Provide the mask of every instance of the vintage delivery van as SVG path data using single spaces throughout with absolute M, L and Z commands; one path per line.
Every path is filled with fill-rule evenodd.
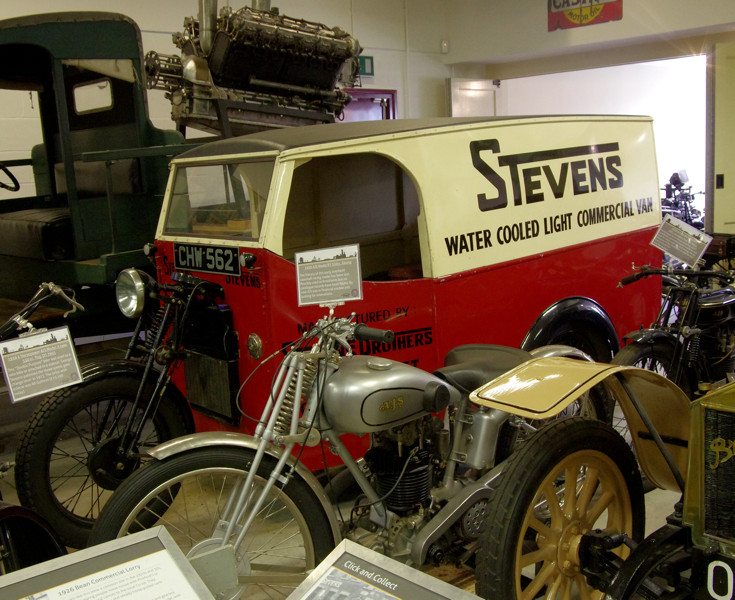
M 226 363 L 232 387 L 225 397 L 207 386 L 216 379 L 213 362 L 197 364 L 187 359 L 179 386 L 197 409 L 197 428 L 250 427 L 235 408 L 236 401 L 257 415 L 267 396 L 272 373 L 266 368 L 255 372 L 237 396 L 239 384 L 250 375 L 261 360 L 303 334 L 327 310 L 320 306 L 298 306 L 295 255 L 311 250 L 358 244 L 363 282 L 363 298 L 337 308 L 337 314 L 355 312 L 359 322 L 396 331 L 393 344 L 359 342 L 354 349 L 359 353 L 381 354 L 429 370 L 441 366 L 446 352 L 457 344 L 494 343 L 529 349 L 549 343 L 571 343 L 604 362 L 616 353 L 622 335 L 651 321 L 657 310 L 661 290 L 653 280 L 623 289 L 616 284 L 634 265 L 661 263 L 660 252 L 649 244 L 661 220 L 652 121 L 646 117 L 558 116 L 552 117 L 410 120 L 322 125 L 271 131 L 207 143 L 174 159 L 155 241 L 155 260 L 159 281 L 169 281 L 175 272 L 187 271 L 222 285 L 240 350 Z

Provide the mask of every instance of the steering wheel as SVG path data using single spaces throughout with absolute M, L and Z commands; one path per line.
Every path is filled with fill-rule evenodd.
M 9 170 L 4 164 L 0 163 L 0 171 L 4 174 L 9 178 L 11 183 L 9 184 L 0 181 L 0 188 L 8 190 L 12 192 L 17 192 L 20 188 L 20 184 L 16 178 Z

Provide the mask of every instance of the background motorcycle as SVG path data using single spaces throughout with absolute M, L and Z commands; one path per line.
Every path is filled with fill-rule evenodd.
M 184 275 L 173 285 L 160 285 L 140 271 L 131 269 L 122 272 L 118 279 L 118 297 L 127 298 L 126 290 L 146 285 L 154 294 L 134 313 L 123 303 L 120 308 L 126 316 L 139 318 L 124 358 L 87 364 L 82 368 L 83 382 L 51 393 L 36 407 L 23 432 L 16 453 L 15 479 L 18 496 L 22 504 L 35 510 L 51 522 L 67 546 L 78 548 L 84 547 L 95 519 L 107 498 L 123 479 L 139 466 L 142 453 L 162 442 L 194 431 L 193 418 L 185 398 L 169 381 L 172 373 L 186 356 L 186 352 L 201 347 L 200 341 L 213 331 L 207 326 L 206 316 L 222 289 L 208 282 Z
M 644 266 L 632 275 L 623 278 L 620 285 L 626 285 L 650 276 L 664 276 L 668 279 L 660 312 L 650 327 L 631 332 L 625 336 L 627 343 L 614 357 L 613 363 L 640 367 L 660 373 L 673 381 L 692 399 L 710 389 L 713 383 L 724 379 L 735 370 L 735 289 L 731 285 L 735 277 L 732 273 L 724 271 L 700 271 L 685 269 L 661 269 Z M 713 280 L 725 286 L 716 289 L 712 284 Z
M 267 598 L 286 597 L 343 537 L 416 567 L 451 556 L 453 561 L 471 561 L 482 529 L 486 503 L 503 461 L 515 447 L 519 430 L 538 415 L 517 415 L 513 421 L 504 410 L 485 408 L 469 402 L 468 392 L 531 356 L 513 348 L 478 345 L 457 347 L 448 354 L 445 365 L 434 374 L 383 357 L 351 354 L 351 340 L 370 340 L 390 344 L 392 333 L 354 324 L 350 318 L 336 318 L 330 313 L 288 351 L 274 379 L 272 390 L 253 436 L 216 432 L 200 433 L 166 443 L 151 451 L 153 458 L 121 484 L 102 511 L 89 540 L 92 545 L 154 525 L 165 525 L 198 569 L 213 561 L 232 565 L 229 577 L 200 572 L 212 591 L 232 597 Z M 338 504 L 299 459 L 303 447 L 323 443 L 322 449 L 337 454 L 361 491 L 356 501 Z M 370 448 L 363 457 L 352 458 L 340 436 L 370 433 Z M 593 395 L 584 395 L 575 403 L 560 408 L 561 413 L 578 412 L 592 416 L 604 411 Z M 582 358 L 573 347 L 542 348 L 541 353 L 567 352 Z M 444 421 L 436 416 L 446 409 Z
M 684 185 L 688 182 L 688 177 L 685 169 L 672 174 L 668 184 L 664 187 L 665 197 L 661 199 L 662 215 L 670 214 L 675 217 L 701 230 L 704 230 L 703 216 L 700 210 L 695 207 L 694 202 L 694 195 L 691 191 L 692 187 Z
M 26 508 L 5 502 L 0 494 L 0 575 L 36 564 L 66 554 L 66 548 L 57 534 L 48 522 L 36 513 Z M 73 292 L 62 288 L 52 283 L 42 283 L 30 301 L 19 311 L 0 326 L 0 341 L 11 339 L 26 329 L 33 330 L 30 318 L 42 303 L 59 298 L 72 309 L 66 313 L 79 309 L 83 310 L 82 306 L 75 301 Z M 9 469 L 9 465 L 0 465 L 0 472 Z

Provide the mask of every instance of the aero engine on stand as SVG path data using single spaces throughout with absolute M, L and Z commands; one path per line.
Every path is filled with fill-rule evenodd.
M 338 81 L 344 87 L 352 87 L 359 73 L 358 56 L 361 50 L 358 40 L 338 27 L 330 28 L 319 23 L 279 15 L 277 9 L 270 9 L 269 2 L 234 10 L 229 6 L 222 8 L 217 17 L 217 0 L 200 1 L 199 19 L 185 18 L 183 33 L 174 34 L 173 42 L 182 51 L 180 56 L 148 52 L 145 62 L 148 88 L 164 90 L 172 105 L 172 118 L 180 128 L 191 127 L 227 137 L 269 128 L 333 122 L 350 100 L 349 95 L 337 87 Z

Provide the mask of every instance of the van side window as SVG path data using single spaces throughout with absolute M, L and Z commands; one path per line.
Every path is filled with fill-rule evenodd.
M 394 162 L 382 155 L 365 153 L 315 158 L 295 169 L 284 224 L 284 257 L 292 261 L 295 252 L 346 244 L 358 243 L 360 247 L 362 275 L 365 279 L 374 280 L 404 279 L 422 276 L 417 220 L 419 209 L 418 193 L 412 179 Z

